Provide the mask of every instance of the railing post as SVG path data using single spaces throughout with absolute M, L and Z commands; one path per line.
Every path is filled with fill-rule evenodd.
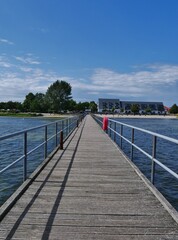
M 61 131 L 60 134 L 60 149 L 63 150 L 63 131 Z
M 44 159 L 46 159 L 47 155 L 47 126 L 45 126 L 45 138 L 44 151 Z
M 123 125 L 121 123 L 120 130 L 120 147 L 122 150 L 122 141 L 123 129 Z
M 24 155 L 23 170 L 23 180 L 24 182 L 27 178 L 27 132 L 24 132 Z
M 115 130 L 114 135 L 114 142 L 116 142 L 116 121 L 114 124 L 114 132 Z
M 132 128 L 131 137 L 131 139 L 132 145 L 134 142 L 134 128 Z M 130 156 L 132 162 L 133 160 L 133 144 L 132 146 L 131 144 L 131 158 Z
M 58 123 L 56 122 L 55 126 L 55 130 L 56 140 L 55 138 L 56 144 L 56 148 L 58 144 L 57 141 L 57 137 L 58 127 Z
M 108 126 L 109 124 L 109 132 L 108 133 L 111 138 L 111 126 L 112 124 L 110 120 Z
M 64 120 L 62 120 L 61 123 L 60 130 L 64 131 L 65 123 L 64 125 Z
M 68 135 L 70 131 L 69 126 L 70 128 L 70 119 L 68 117 L 68 129 L 67 127 L 68 131 L 67 135 Z
M 155 165 L 154 158 L 156 158 L 156 149 L 157 137 L 155 136 L 153 136 L 153 146 L 152 155 L 152 159 L 151 174 L 151 182 L 154 186 L 155 178 Z
M 78 129 L 79 123 L 79 119 L 77 119 L 77 123 L 76 126 Z
M 68 124 L 67 126 L 68 120 L 69 119 L 65 119 L 64 122 L 65 132 L 65 136 L 69 135 L 67 133 L 68 129 L 67 128 Z

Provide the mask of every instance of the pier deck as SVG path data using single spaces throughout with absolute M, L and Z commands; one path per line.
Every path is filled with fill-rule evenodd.
M 118 239 L 125 240 L 145 240 L 170 239 L 174 240 L 178 239 L 178 225 L 147 186 L 126 158 L 104 132 L 100 128 L 91 116 L 87 116 L 78 129 L 73 133 L 64 146 L 64 150 L 58 150 L 54 156 L 13 207 L 0 223 L 0 239 L 54 239 L 59 240 L 63 239 L 70 240 L 91 239 L 114 240 Z

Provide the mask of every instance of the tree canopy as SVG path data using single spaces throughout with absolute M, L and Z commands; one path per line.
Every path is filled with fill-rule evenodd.
M 23 103 L 23 108 L 27 111 L 32 111 L 32 110 L 31 106 L 33 102 L 35 99 L 35 95 L 34 94 L 30 92 L 30 93 L 27 94 Z
M 97 104 L 93 101 L 91 101 L 89 105 L 89 109 L 90 108 L 92 113 L 98 112 L 97 111 Z
M 170 113 L 175 114 L 177 114 L 178 112 L 178 106 L 175 104 L 174 103 L 170 109 Z
M 138 105 L 137 104 L 133 104 L 131 107 L 131 111 L 135 114 L 139 113 L 139 109 L 140 110 Z
M 66 110 L 67 101 L 70 99 L 71 99 L 71 85 L 68 83 L 64 81 L 60 81 L 58 80 L 52 84 L 48 89 L 46 93 L 46 94 L 45 98 L 48 105 L 48 110 L 56 112 L 60 112 L 62 110 Z

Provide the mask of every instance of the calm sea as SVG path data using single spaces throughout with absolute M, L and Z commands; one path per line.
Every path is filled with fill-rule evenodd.
M 178 139 L 178 119 L 134 119 L 127 119 L 119 118 L 118 121 L 156 132 L 173 138 Z M 163 170 L 156 166 L 156 174 L 155 185 L 175 208 L 178 210 L 178 180 L 171 176 Z M 19 130 L 26 129 L 36 126 L 42 125 L 54 120 L 55 119 L 33 118 L 12 118 L 0 117 L 0 136 L 19 131 Z M 22 165 L 20 162 L 17 166 L 10 170 L 0 176 L 0 205 L 7 199 L 22 182 Z M 178 173 L 178 146 L 162 140 L 158 140 L 157 147 L 157 157 L 158 159 L 177 173 Z M 13 148 L 8 141 L 2 144 L 0 141 L 0 170 L 4 167 L 7 161 L 15 160 L 16 155 L 23 151 L 23 143 L 22 139 L 14 139 L 13 142 Z M 149 159 L 135 150 L 134 153 L 134 162 L 147 177 L 150 180 L 150 175 L 151 163 Z M 135 143 L 146 151 L 151 155 L 152 149 L 152 138 L 149 136 L 142 133 L 142 134 L 135 132 Z M 43 158 L 45 156 L 40 156 L 40 153 L 36 153 L 37 155 L 32 156 L 28 159 L 29 163 L 29 174 L 31 173 Z M 130 156 L 130 147 L 127 143 L 123 142 L 123 149 L 126 155 Z M 39 134 L 35 135 L 29 136 L 32 140 L 36 142 L 40 141 L 40 137 Z M 124 128 L 124 135 L 130 138 L 131 132 Z M 117 140 L 119 143 L 119 138 Z

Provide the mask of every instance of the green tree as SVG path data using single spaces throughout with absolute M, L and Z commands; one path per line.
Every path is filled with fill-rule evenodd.
M 124 109 L 122 107 L 120 110 L 120 113 L 123 113 L 124 111 Z
M 45 95 L 42 93 L 37 93 L 36 92 L 35 97 L 32 101 L 30 107 L 30 111 L 35 112 L 40 112 L 40 113 L 48 111 L 47 110 L 47 108 L 45 102 Z
M 70 100 L 68 99 L 71 99 L 71 85 L 68 83 L 64 81 L 60 81 L 58 80 L 52 84 L 48 89 L 46 93 L 45 99 L 50 111 L 59 112 L 62 110 L 66 110 L 66 102 Z
M 88 102 L 79 102 L 76 107 L 76 110 L 79 111 L 85 111 L 85 109 L 89 109 L 90 103 Z
M 137 104 L 133 104 L 131 107 L 131 111 L 135 114 L 138 114 L 139 112 L 139 106 Z
M 23 110 L 22 103 L 20 102 L 15 102 L 15 109 L 21 111 Z
M 17 110 L 21 111 L 22 109 L 22 104 L 19 102 L 7 101 L 9 102 L 0 102 L 0 109 L 5 109 L 5 110 L 9 109 L 11 111 L 17 111 Z
M 14 102 L 10 101 L 9 100 L 6 104 L 6 108 L 11 110 L 16 108 L 16 104 Z
M 115 111 L 115 107 L 112 107 L 111 113 L 112 112 L 114 115 Z
M 149 114 L 151 113 L 151 108 L 149 107 L 148 106 L 145 110 L 146 113 Z
M 1 109 L 5 110 L 6 108 L 6 103 L 4 102 L 0 102 L 0 109 Z
M 177 114 L 178 112 L 178 106 L 175 104 L 173 104 L 170 110 L 170 113 L 175 114 Z
M 24 111 L 31 111 L 32 109 L 32 103 L 35 99 L 35 95 L 34 94 L 30 92 L 31 93 L 27 94 L 23 103 L 23 107 Z
M 70 111 L 75 111 L 76 109 L 77 104 L 76 101 L 72 100 L 74 99 L 69 99 L 71 100 L 68 100 L 66 105 L 66 109 Z
M 97 104 L 93 101 L 92 100 L 89 104 L 89 108 L 90 108 L 92 113 L 98 112 L 97 111 Z

